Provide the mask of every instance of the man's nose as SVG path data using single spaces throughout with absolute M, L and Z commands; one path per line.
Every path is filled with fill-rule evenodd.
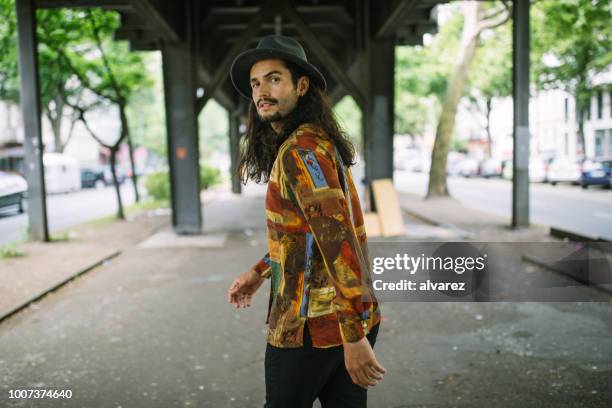
M 258 88 L 257 91 L 258 98 L 259 97 L 265 97 L 270 96 L 270 89 L 268 85 L 264 83 L 261 83 Z

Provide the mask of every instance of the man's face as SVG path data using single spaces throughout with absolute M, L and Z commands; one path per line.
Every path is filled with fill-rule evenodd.
M 290 71 L 285 66 L 281 60 L 275 59 L 258 61 L 252 67 L 250 73 L 250 81 L 252 92 L 252 98 L 255 104 L 260 119 L 264 122 L 278 122 L 292 112 L 295 107 L 296 107 L 299 95 L 303 95 L 304 86 L 303 85 L 304 80 L 308 83 L 308 77 L 301 77 L 297 87 L 293 84 Z

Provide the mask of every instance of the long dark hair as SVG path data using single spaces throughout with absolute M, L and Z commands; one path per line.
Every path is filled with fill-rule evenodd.
M 248 114 L 247 130 L 242 142 L 240 158 L 237 168 L 237 174 L 244 185 L 250 179 L 256 182 L 268 181 L 273 164 L 277 156 L 278 150 L 282 144 L 299 125 L 306 123 L 310 123 L 321 128 L 332 141 L 338 150 L 346 166 L 354 166 L 355 148 L 338 123 L 332 109 L 332 105 L 327 96 L 315 82 L 311 80 L 308 91 L 303 96 L 298 98 L 297 106 L 288 116 L 283 119 L 283 128 L 280 134 L 276 134 L 269 123 L 262 122 L 257 112 L 254 102 L 250 103 Z M 287 61 L 283 61 L 290 72 L 295 87 L 299 77 L 305 75 L 298 66 Z

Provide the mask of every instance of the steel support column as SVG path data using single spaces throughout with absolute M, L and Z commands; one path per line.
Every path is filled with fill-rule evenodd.
M 239 158 L 240 148 L 240 135 L 239 131 L 240 119 L 240 111 L 235 112 L 229 112 L 229 132 L 230 154 L 230 160 L 231 164 L 230 167 L 232 192 L 236 194 L 241 194 L 241 183 L 239 178 L 236 173 Z
M 513 136 L 514 140 L 512 206 L 512 227 L 529 226 L 529 166 L 530 144 L 529 121 L 529 75 L 530 55 L 529 0 L 515 0 L 513 8 L 513 87 L 514 113 Z
M 198 133 L 197 116 L 195 112 L 195 65 L 189 47 L 184 44 L 165 44 L 162 51 L 163 57 L 163 67 L 165 102 L 167 127 L 168 159 L 170 170 L 172 213 L 172 219 L 174 230 L 177 234 L 201 234 L 202 223 L 200 192 Z
M 367 50 L 366 69 L 367 76 L 366 80 L 367 88 L 365 108 L 363 114 L 365 153 L 365 168 L 366 186 L 370 186 L 373 180 L 393 177 L 393 146 L 394 124 L 394 46 L 393 39 L 383 39 L 369 42 Z M 373 200 L 368 200 L 369 211 L 376 211 Z
M 44 148 L 42 143 L 41 114 L 37 50 L 35 5 L 33 0 L 18 0 L 16 4 L 17 23 L 19 52 L 19 67 L 21 87 L 20 94 L 22 114 L 24 127 L 25 175 L 28 185 L 28 210 L 30 239 L 40 241 L 49 241 L 49 235 L 47 217 L 43 157 Z

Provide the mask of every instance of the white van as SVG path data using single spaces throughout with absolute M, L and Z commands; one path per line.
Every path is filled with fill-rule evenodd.
M 79 163 L 76 159 L 66 155 L 58 153 L 44 153 L 43 158 L 43 163 L 44 167 L 46 192 L 50 194 L 57 193 L 64 193 L 79 190 L 81 187 L 81 176 Z

